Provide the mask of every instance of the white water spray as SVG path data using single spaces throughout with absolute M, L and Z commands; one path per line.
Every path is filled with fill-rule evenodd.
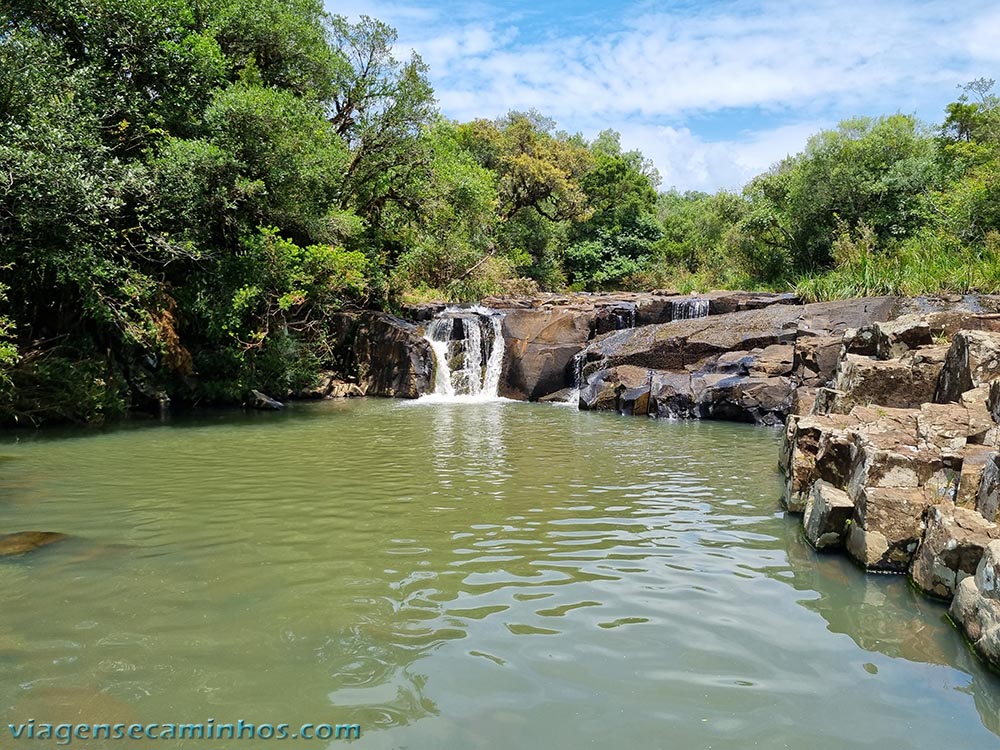
M 502 333 L 502 314 L 488 308 L 476 306 L 469 308 L 446 308 L 426 327 L 425 338 L 430 344 L 435 356 L 435 392 L 424 399 L 480 401 L 497 400 L 504 354 L 504 341 Z
M 700 298 L 690 298 L 682 300 L 673 300 L 671 307 L 671 320 L 682 320 L 703 318 L 709 316 L 709 300 Z

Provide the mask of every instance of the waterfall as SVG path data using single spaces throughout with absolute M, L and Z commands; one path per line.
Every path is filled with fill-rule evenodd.
M 681 300 L 673 300 L 671 308 L 671 320 L 682 320 L 702 318 L 707 317 L 709 313 L 709 300 L 700 298 L 690 298 Z
M 460 398 L 466 400 L 497 400 L 504 354 L 504 341 L 502 333 L 502 314 L 488 308 L 476 306 L 468 308 L 449 307 L 439 313 L 426 327 L 424 337 L 429 343 L 435 356 L 435 391 L 430 397 L 439 400 Z
M 560 402 L 560 405 L 570 406 L 575 409 L 579 408 L 579 403 L 580 393 L 584 385 L 583 373 L 585 362 L 584 354 L 581 352 L 574 355 L 572 360 L 573 384 L 565 402 Z

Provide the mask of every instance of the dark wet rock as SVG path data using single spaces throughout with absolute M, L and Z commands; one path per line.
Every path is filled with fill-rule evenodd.
M 20 556 L 51 545 L 61 542 L 70 538 L 68 535 L 54 532 L 24 531 L 0 536 L 0 558 Z
M 434 360 L 433 353 L 429 344 L 416 326 L 386 313 L 368 312 L 361 316 L 353 338 L 353 349 L 358 386 L 366 395 L 401 398 L 416 398 L 432 391 Z
M 931 506 L 925 513 L 926 531 L 913 560 L 910 575 L 915 585 L 926 593 L 945 599 L 951 599 L 963 579 L 974 575 L 987 545 L 1000 537 L 1000 527 L 987 521 L 977 512 L 948 503 Z
M 651 376 L 650 370 L 626 365 L 594 373 L 589 379 L 587 384 L 580 392 L 580 409 L 592 410 L 616 411 L 620 413 L 639 415 L 648 413 Z
M 403 398 L 416 398 L 432 391 L 434 358 L 430 345 L 422 336 L 422 329 L 411 323 L 386 313 L 371 311 L 359 313 L 347 312 L 331 317 L 331 325 L 335 331 L 333 346 L 335 370 L 348 382 L 354 383 L 364 395 Z
M 848 526 L 854 511 L 854 504 L 846 492 L 823 480 L 818 480 L 813 484 L 804 512 L 803 523 L 807 540 L 817 549 L 822 550 L 840 548 L 843 544 Z
M 692 387 L 698 414 L 701 418 L 751 422 L 766 425 L 780 425 L 791 409 L 795 386 L 792 380 L 786 377 L 735 376 L 723 374 L 707 374 L 692 378 Z
M 251 404 L 255 409 L 268 411 L 276 411 L 284 409 L 284 404 L 274 399 L 259 391 L 251 389 L 252 400 Z
M 923 512 L 935 502 L 922 487 L 870 487 L 866 486 L 860 490 L 855 498 L 855 511 L 847 538 L 847 548 L 850 555 L 868 570 L 882 572 L 903 573 L 907 570 L 924 532 Z
M 659 418 L 668 418 L 691 419 L 699 416 L 694 394 L 691 375 L 685 371 L 679 373 L 659 371 L 654 371 L 650 382 L 650 400 L 649 413 Z
M 986 384 L 1000 377 L 1000 333 L 989 331 L 975 331 L 963 330 L 955 334 L 942 371 L 934 400 L 940 403 L 959 400 L 963 393 Z

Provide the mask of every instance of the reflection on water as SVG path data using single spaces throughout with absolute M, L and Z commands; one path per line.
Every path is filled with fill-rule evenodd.
M 47 433 L 0 447 L 0 531 L 42 528 L 73 534 L 73 543 L 0 564 L 0 709 L 7 722 L 77 714 L 128 715 L 128 721 L 223 721 L 361 723 L 366 748 L 566 748 L 616 741 L 642 747 L 850 747 L 892 743 L 893 747 L 996 747 L 999 682 L 973 659 L 937 604 L 919 598 L 899 579 L 865 577 L 840 558 L 816 556 L 778 509 L 777 432 L 742 425 L 661 423 L 514 403 L 440 404 L 373 402 L 311 404 L 273 415 L 227 415 L 88 435 Z

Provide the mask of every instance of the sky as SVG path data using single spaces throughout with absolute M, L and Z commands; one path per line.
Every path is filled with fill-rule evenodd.
M 535 109 L 554 119 L 560 129 L 592 138 L 608 127 L 620 132 L 625 149 L 638 149 L 655 163 L 662 177 L 661 189 L 734 191 L 784 157 L 802 150 L 809 136 L 850 117 L 906 113 L 932 124 L 941 122 L 945 106 L 961 94 L 959 86 L 977 78 L 1000 78 L 1000 2 L 979 0 L 820 0 L 646 1 L 617 3 L 583 0 L 489 2 L 433 0 L 326 0 L 329 11 L 356 20 L 362 14 L 380 19 L 398 30 L 397 57 L 405 59 L 415 50 L 427 64 L 441 112 L 451 119 L 496 118 L 511 110 Z

